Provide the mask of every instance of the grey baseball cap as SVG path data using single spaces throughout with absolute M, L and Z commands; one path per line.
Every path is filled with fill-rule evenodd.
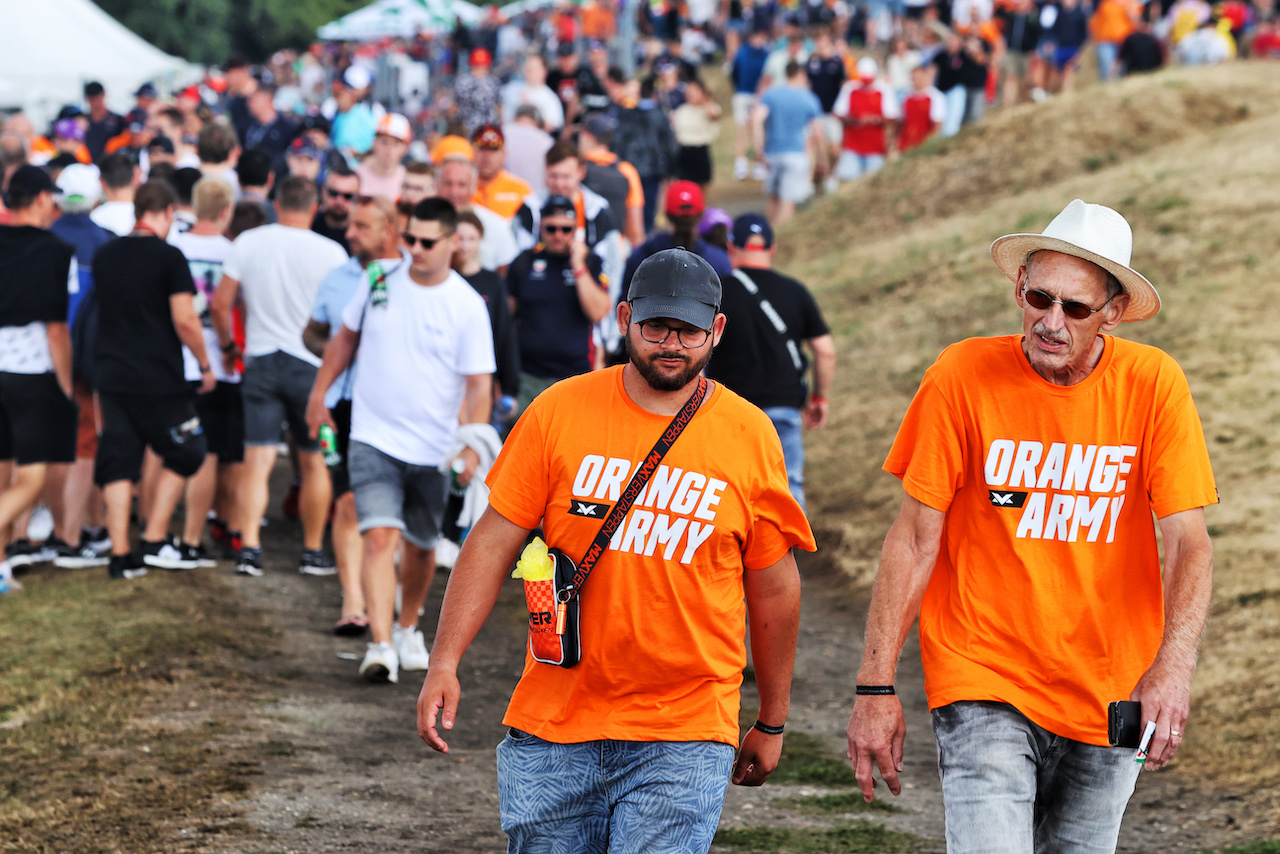
M 722 290 L 719 276 L 707 261 L 700 256 L 683 248 L 674 248 L 661 251 L 643 261 L 638 267 L 632 279 L 627 297 L 632 309 L 631 319 L 637 323 L 656 318 L 668 318 L 682 321 L 702 329 L 710 329 L 720 308 Z

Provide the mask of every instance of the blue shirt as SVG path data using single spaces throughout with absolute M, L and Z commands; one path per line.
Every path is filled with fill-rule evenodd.
M 335 115 L 332 124 L 331 140 L 333 147 L 340 149 L 350 149 L 362 155 L 372 149 L 377 124 L 371 109 L 366 103 L 361 102 L 353 106 L 348 112 Z
M 822 115 L 821 103 L 811 91 L 787 85 L 776 85 L 767 90 L 760 101 L 769 110 L 765 123 L 765 155 L 807 152 L 806 139 L 811 122 Z
M 68 324 L 73 323 L 79 305 L 93 287 L 92 270 L 93 259 L 98 248 L 116 237 L 91 220 L 88 214 L 64 214 L 51 225 L 49 230 L 57 237 L 75 248 L 75 255 L 72 270 L 73 281 L 69 281 L 69 301 Z
M 747 43 L 741 45 L 734 59 L 732 70 L 732 77 L 736 93 L 754 94 L 761 78 L 769 53 L 768 48 L 763 46 L 757 48 Z
M 311 315 L 312 320 L 329 325 L 331 337 L 336 334 L 342 323 L 343 312 L 364 280 L 366 273 L 359 260 L 353 257 L 327 274 L 318 287 Z M 356 360 L 354 355 L 349 367 L 333 382 L 325 396 L 325 407 L 332 408 L 342 400 L 351 400 L 355 379 Z M 390 272 L 398 264 L 395 259 L 381 259 L 384 271 Z M 407 256 L 402 256 L 400 263 L 407 261 Z

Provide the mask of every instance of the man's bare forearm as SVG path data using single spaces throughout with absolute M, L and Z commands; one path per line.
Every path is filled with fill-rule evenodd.
M 789 551 L 781 561 L 766 569 L 744 571 L 744 588 L 750 627 L 752 655 L 760 702 L 759 719 L 768 725 L 781 726 L 788 717 L 799 620 L 801 592 L 800 581 L 793 554 Z

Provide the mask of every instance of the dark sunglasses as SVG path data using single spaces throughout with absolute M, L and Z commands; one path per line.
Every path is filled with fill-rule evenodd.
M 330 188 L 326 188 L 325 191 L 330 198 L 342 198 L 349 202 L 355 199 L 357 194 L 350 192 L 340 192 Z
M 571 225 L 554 225 L 546 224 L 542 226 L 548 234 L 568 234 L 575 230 L 575 226 Z
M 405 231 L 401 236 L 406 245 L 409 249 L 413 249 L 416 244 L 421 244 L 422 248 L 427 251 L 433 250 L 438 243 L 454 233 L 449 231 L 434 238 L 429 238 L 417 237 Z
M 1100 307 L 1096 309 L 1092 308 L 1087 304 L 1079 301 L 1071 300 L 1064 301 L 1040 290 L 1029 289 L 1024 286 L 1023 294 L 1028 304 L 1039 310 L 1049 310 L 1056 303 L 1061 305 L 1064 314 L 1068 317 L 1075 319 L 1083 320 L 1104 309 L 1114 297 L 1110 298 Z

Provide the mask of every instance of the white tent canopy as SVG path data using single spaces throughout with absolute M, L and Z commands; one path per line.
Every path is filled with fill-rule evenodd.
M 466 24 L 477 23 L 483 16 L 482 9 L 466 0 L 378 0 L 370 5 L 350 13 L 317 29 L 319 39 L 334 41 L 361 41 L 385 37 L 411 38 L 420 31 L 437 32 L 452 29 L 459 18 Z
M 81 102 L 84 83 L 93 80 L 101 82 L 107 90 L 109 102 L 118 109 L 132 104 L 131 93 L 146 80 L 173 85 L 186 80 L 192 66 L 184 60 L 164 53 L 126 28 L 89 0 L 0 0 L 0 17 L 7 33 L 5 50 L 0 51 L 0 78 L 27 95 L 22 103 L 0 103 L 0 107 L 22 107 L 34 111 L 33 120 L 46 120 L 63 104 Z

